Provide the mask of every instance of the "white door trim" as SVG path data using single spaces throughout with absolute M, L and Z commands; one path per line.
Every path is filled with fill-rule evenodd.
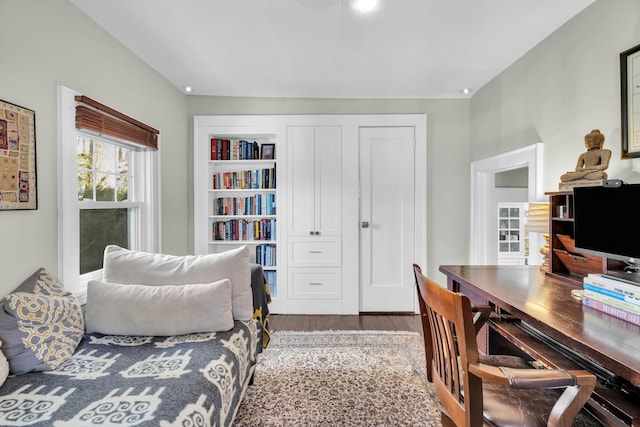
M 469 258 L 470 264 L 479 265 L 487 264 L 493 240 L 490 234 L 488 224 L 496 218 L 493 212 L 495 205 L 495 173 L 526 167 L 528 168 L 528 201 L 544 201 L 544 194 L 542 189 L 543 165 L 543 143 L 537 143 L 522 148 L 485 159 L 477 161 L 471 163 L 471 207 L 470 230 L 470 253 Z

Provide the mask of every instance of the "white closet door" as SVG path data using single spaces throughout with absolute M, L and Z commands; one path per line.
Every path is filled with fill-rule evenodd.
M 414 142 L 414 127 L 386 127 L 384 128 L 360 128 L 360 212 L 361 226 L 360 230 L 361 258 L 361 312 L 414 312 L 416 293 L 412 268 L 415 246 Z

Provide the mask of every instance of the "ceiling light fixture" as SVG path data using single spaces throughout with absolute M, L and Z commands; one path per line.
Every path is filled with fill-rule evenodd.
M 471 89 L 469 88 L 464 88 L 460 91 L 465 95 L 467 95 L 471 93 Z
M 374 12 L 379 6 L 379 0 L 342 0 L 343 7 L 347 12 L 359 15 L 365 15 Z
M 186 91 L 184 92 L 191 93 L 192 91 L 192 87 L 190 86 L 186 86 L 184 90 Z

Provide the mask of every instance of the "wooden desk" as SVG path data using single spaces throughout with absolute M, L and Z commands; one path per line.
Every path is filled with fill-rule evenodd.
M 547 276 L 536 267 L 506 266 L 441 266 L 440 271 L 446 275 L 449 289 L 467 294 L 473 304 L 493 304 L 496 317 L 491 329 L 478 337 L 480 350 L 492 351 L 492 335 L 495 331 L 525 353 L 551 367 L 572 368 L 580 367 L 590 370 L 599 377 L 600 384 L 594 392 L 593 403 L 601 406 L 595 410 L 602 411 L 627 425 L 640 426 L 640 327 L 585 306 L 569 294 L 576 287 Z

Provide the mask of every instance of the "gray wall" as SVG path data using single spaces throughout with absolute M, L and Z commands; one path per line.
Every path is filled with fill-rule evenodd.
M 640 43 L 640 0 L 598 0 L 530 51 L 500 75 L 472 96 L 470 108 L 471 126 L 471 143 L 470 160 L 475 161 L 538 142 L 544 142 L 544 191 L 557 191 L 560 175 L 575 168 L 579 154 L 585 151 L 583 137 L 593 129 L 599 129 L 606 137 L 605 144 L 613 153 L 608 172 L 610 178 L 618 178 L 630 182 L 640 182 L 640 160 L 621 160 L 620 88 L 619 53 Z
M 0 98 L 36 111 L 38 185 L 38 209 L 33 211 L 0 211 L 0 269 L 2 276 L 0 295 L 8 293 L 41 265 L 57 276 L 57 157 L 56 85 L 64 85 L 149 124 L 161 130 L 162 182 L 162 252 L 177 254 L 193 253 L 192 137 L 192 116 L 206 114 L 257 114 L 426 113 L 428 130 L 428 273 L 434 275 L 440 263 L 465 263 L 468 254 L 469 168 L 469 100 L 350 100 L 226 98 L 185 96 L 69 2 L 65 0 L 0 0 L 0 38 L 5 41 L 5 53 L 0 63 Z
M 544 190 L 556 190 L 560 174 L 574 168 L 578 155 L 584 150 L 583 135 L 598 127 L 607 137 L 605 146 L 614 152 L 608 175 L 631 182 L 640 182 L 640 160 L 620 160 L 620 114 L 618 57 L 620 52 L 640 43 L 640 2 L 636 0 L 599 0 L 537 46 L 475 94 L 471 100 L 355 100 L 226 98 L 185 96 L 66 0 L 0 0 L 0 38 L 5 41 L 5 53 L 0 63 L 0 98 L 36 111 L 36 123 L 39 209 L 32 211 L 0 211 L 2 230 L 0 247 L 1 295 L 12 289 L 41 265 L 57 274 L 56 103 L 56 85 L 64 85 L 114 107 L 161 130 L 162 174 L 162 246 L 164 252 L 178 254 L 191 253 L 193 221 L 192 202 L 192 116 L 204 114 L 273 114 L 426 113 L 428 130 L 428 274 L 435 276 L 439 264 L 463 263 L 467 261 L 469 228 L 469 161 L 478 160 L 541 141 L 545 145 L 544 168 Z
M 187 253 L 190 249 L 187 232 L 188 181 L 191 177 L 187 167 L 189 121 L 185 96 L 66 0 L 0 0 L 0 38 L 3 42 L 3 54 L 0 60 L 0 99 L 34 110 L 36 114 L 36 136 L 38 209 L 29 211 L 0 211 L 0 296 L 10 291 L 42 265 L 56 276 L 58 271 L 57 196 L 57 133 L 56 86 L 63 85 L 117 109 L 161 130 L 162 169 L 162 238 L 164 250 L 173 253 Z
M 495 174 L 495 188 L 528 188 L 528 167 L 523 167 L 517 169 L 501 172 Z

